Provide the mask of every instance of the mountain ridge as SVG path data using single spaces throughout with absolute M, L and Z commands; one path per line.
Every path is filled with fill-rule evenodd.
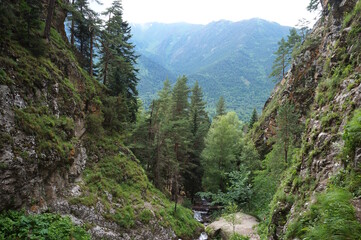
M 274 58 L 273 53 L 277 48 L 277 42 L 288 34 L 290 28 L 258 18 L 236 22 L 222 20 L 203 25 L 182 23 L 166 24 L 162 23 L 132 24 L 133 40 L 136 47 L 136 52 L 140 55 L 138 68 L 140 69 L 139 78 L 139 89 L 140 97 L 147 107 L 163 84 L 157 84 L 168 78 L 174 84 L 176 76 L 186 75 L 191 85 L 198 80 L 208 102 L 207 110 L 213 115 L 215 104 L 220 96 L 224 95 L 229 110 L 235 110 L 244 121 L 248 119 L 254 107 L 260 112 L 274 85 L 268 78 Z M 156 64 L 159 68 L 149 70 L 149 63 L 153 68 Z M 153 71 L 153 75 L 146 75 L 147 71 Z M 266 85 L 266 91 L 261 90 Z

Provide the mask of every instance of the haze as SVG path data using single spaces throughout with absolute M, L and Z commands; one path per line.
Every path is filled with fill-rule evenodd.
M 298 23 L 300 19 L 305 18 L 309 20 L 312 24 L 316 15 L 308 12 L 306 8 L 310 0 L 221 0 L 151 0 L 123 0 L 124 15 L 124 19 L 131 23 L 143 23 L 154 22 L 169 23 L 182 22 L 198 24 L 206 24 L 213 21 L 223 20 L 238 21 L 253 18 L 259 18 L 275 22 L 287 26 L 294 26 Z M 92 8 L 100 12 L 111 4 L 112 0 L 103 0 L 103 6 L 99 6 L 95 2 L 91 3 Z

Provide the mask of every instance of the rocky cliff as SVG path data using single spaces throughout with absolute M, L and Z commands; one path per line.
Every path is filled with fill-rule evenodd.
M 199 225 L 193 218 L 192 212 L 181 207 L 177 213 L 173 215 L 173 204 L 149 182 L 137 159 L 123 144 L 124 136 L 108 132 L 99 132 L 97 118 L 102 116 L 102 103 L 106 91 L 103 86 L 89 76 L 79 65 L 75 52 L 66 39 L 64 28 L 65 11 L 61 1 L 57 2 L 50 42 L 45 44 L 45 53 L 38 58 L 16 40 L 1 39 L 0 76 L 0 211 L 11 209 L 26 209 L 28 213 L 40 214 L 46 212 L 52 212 L 70 216 L 74 223 L 81 225 L 87 229 L 94 239 L 171 239 L 181 236 L 186 239 L 191 237 Z
M 303 44 L 294 54 L 294 59 L 290 70 L 285 78 L 278 84 L 264 108 L 263 114 L 252 136 L 261 153 L 266 154 L 272 147 L 272 137 L 275 133 L 277 109 L 284 101 L 291 101 L 301 113 L 301 120 L 305 125 L 305 129 L 300 140 L 302 144 L 293 161 L 293 165 L 289 168 L 273 200 L 268 231 L 270 239 L 288 239 L 301 238 L 312 235 L 322 225 L 317 225 L 321 215 L 317 217 L 313 215 L 317 208 L 322 209 L 324 201 L 332 196 L 341 196 L 344 190 L 347 196 L 351 196 L 345 203 L 352 204 L 357 208 L 353 209 L 359 217 L 359 179 L 360 144 L 353 141 L 353 151 L 347 154 L 347 137 L 345 137 L 345 130 L 351 121 L 360 121 L 353 119 L 361 105 L 361 77 L 360 72 L 361 40 L 361 27 L 360 23 L 361 3 L 355 0 L 330 0 L 321 2 L 323 10 L 320 18 Z M 335 204 L 342 206 L 341 200 L 335 200 Z M 329 228 L 329 234 L 336 230 Z

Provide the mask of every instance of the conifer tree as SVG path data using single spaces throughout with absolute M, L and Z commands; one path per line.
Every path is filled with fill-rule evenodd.
M 191 138 L 190 149 L 189 154 L 190 158 L 188 166 L 188 170 L 185 174 L 185 189 L 189 194 L 192 199 L 196 193 L 201 191 L 201 181 L 203 173 L 202 167 L 200 163 L 201 159 L 200 155 L 204 147 L 204 138 L 208 131 L 210 124 L 209 117 L 205 110 L 205 103 L 203 100 L 203 95 L 202 90 L 199 86 L 197 81 L 192 90 L 191 100 L 190 107 L 190 124 Z
M 249 124 L 249 126 L 250 130 L 253 126 L 256 121 L 257 123 L 258 117 L 257 112 L 255 108 L 253 109 L 255 110 L 253 110 Z
M 216 107 L 216 117 L 221 116 L 226 114 L 226 108 L 225 101 L 223 96 L 221 96 L 218 101 Z
M 178 78 L 172 92 L 172 107 L 171 130 L 171 140 L 173 144 L 175 163 L 172 170 L 172 191 L 171 191 L 173 200 L 177 203 L 179 188 L 182 184 L 181 176 L 184 176 L 186 171 L 188 171 L 189 163 L 189 158 L 188 154 L 189 150 L 189 140 L 191 136 L 190 132 L 189 121 L 189 104 L 188 100 L 189 94 L 189 89 L 187 85 L 187 78 L 184 76 Z
M 299 115 L 292 104 L 288 102 L 287 102 L 281 106 L 279 108 L 276 120 L 277 126 L 277 137 L 283 146 L 284 155 L 284 159 L 287 164 L 288 161 L 288 154 L 289 148 L 293 143 L 295 139 L 295 137 L 300 131 L 299 119 Z
M 276 55 L 276 59 L 275 59 L 272 67 L 272 71 L 269 77 L 274 79 L 275 82 L 277 82 L 281 80 L 285 77 L 285 72 L 288 65 L 288 50 L 287 43 L 283 37 L 278 43 L 278 49 L 274 54 Z
M 129 121 L 134 122 L 136 118 L 137 106 L 137 97 L 138 93 L 136 87 L 138 80 L 136 74 L 138 70 L 134 67 L 136 63 L 137 57 L 134 51 L 134 45 L 130 42 L 131 36 L 131 29 L 128 23 L 124 21 L 122 16 L 123 14 L 122 6 L 120 1 L 117 0 L 102 14 L 108 17 L 102 36 L 101 41 L 102 46 L 100 51 L 102 56 L 99 63 L 100 70 L 104 85 L 105 85 L 110 89 L 111 95 L 115 96 L 120 95 L 124 96 L 129 110 Z

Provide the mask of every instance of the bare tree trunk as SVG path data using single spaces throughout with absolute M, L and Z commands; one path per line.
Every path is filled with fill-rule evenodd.
M 72 12 L 71 30 L 71 45 L 74 46 L 74 26 L 75 28 L 74 24 L 75 26 L 74 21 L 74 15 Z M 74 6 L 74 1 L 76 0 L 72 0 L 72 6 Z
M 93 76 L 93 45 L 94 31 L 91 32 L 90 41 L 90 67 L 89 72 L 91 79 Z
M 55 0 L 49 0 L 49 2 L 47 16 L 44 31 L 44 37 L 48 42 L 50 38 L 51 21 L 52 22 L 53 15 L 55 4 Z

